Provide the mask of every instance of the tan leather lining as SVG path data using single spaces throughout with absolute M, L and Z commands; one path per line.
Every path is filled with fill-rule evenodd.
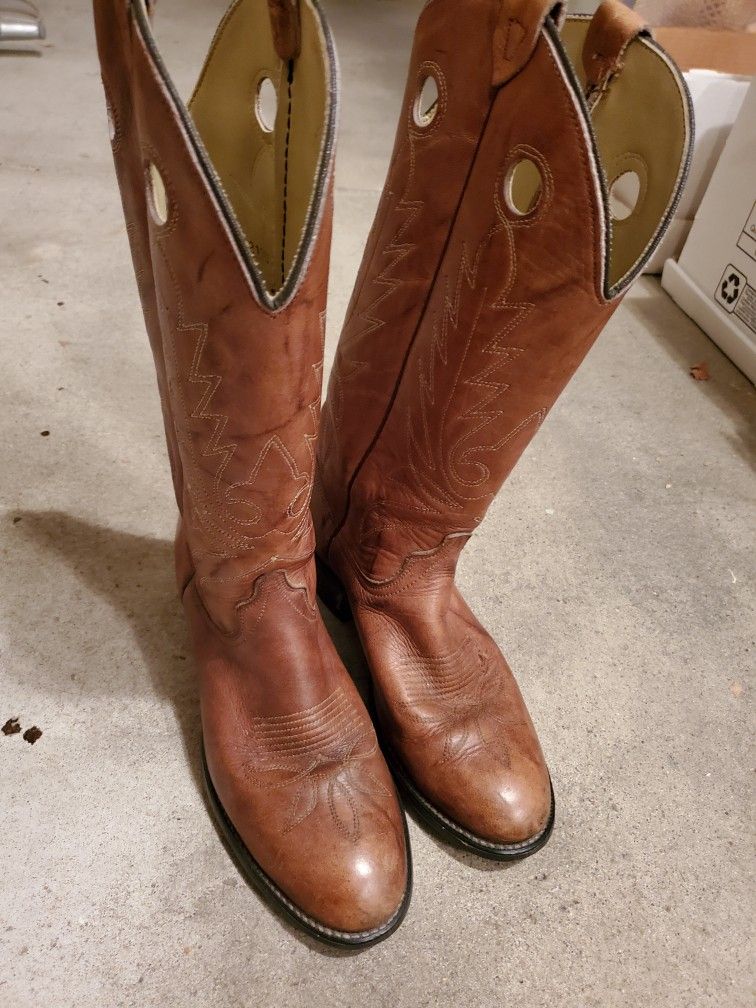
M 320 20 L 310 1 L 301 0 L 301 50 L 293 64 L 281 60 L 277 53 L 267 6 L 257 0 L 235 0 L 221 23 L 189 106 L 193 119 L 268 289 L 272 295 L 284 285 L 300 244 L 312 202 L 323 146 L 329 98 L 329 62 Z M 274 131 L 264 132 L 256 111 L 258 87 L 267 76 L 274 83 L 278 97 Z
M 688 124 L 684 94 L 672 66 L 657 49 L 644 38 L 635 38 L 624 50 L 621 69 L 612 78 L 591 109 L 591 118 L 601 161 L 608 187 L 625 171 L 635 171 L 640 177 L 640 196 L 633 211 L 625 220 L 613 220 L 609 263 L 609 286 L 613 288 L 631 272 L 645 252 L 677 191 L 682 167 L 687 152 Z M 562 40 L 582 87 L 586 88 L 583 51 L 590 22 L 588 18 L 568 18 L 562 32 Z

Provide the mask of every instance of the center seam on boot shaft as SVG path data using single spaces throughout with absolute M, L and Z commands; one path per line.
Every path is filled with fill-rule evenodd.
M 477 140 L 458 200 L 453 213 L 444 243 L 425 296 L 422 309 L 402 361 L 401 366 L 386 409 L 379 425 L 374 435 L 350 477 L 346 497 L 346 506 L 342 517 L 337 527 L 331 534 L 326 547 L 326 559 L 330 554 L 331 546 L 346 524 L 351 508 L 351 498 L 354 485 L 365 463 L 375 447 L 391 413 L 415 342 L 425 316 L 427 309 L 445 254 L 450 242 L 454 224 L 457 219 L 477 156 L 493 107 L 493 101 L 491 101 L 484 120 L 483 126 Z
M 391 237 L 384 240 L 380 255 L 387 260 L 376 277 L 369 278 L 369 271 L 360 269 L 352 299 L 356 307 L 347 316 L 331 374 L 331 380 L 324 407 L 323 423 L 324 433 L 329 426 L 335 437 L 341 429 L 345 385 L 351 382 L 368 367 L 366 362 L 354 359 L 354 353 L 348 364 L 344 364 L 342 343 L 359 347 L 364 340 L 378 332 L 387 323 L 380 306 L 405 282 L 397 271 L 400 264 L 418 248 L 418 242 L 403 240 L 412 236 L 408 232 L 427 204 L 414 190 L 418 145 L 436 133 L 445 115 L 448 97 L 445 75 L 438 63 L 424 59 L 415 71 L 416 85 L 420 90 L 427 76 L 433 76 L 438 88 L 437 111 L 430 123 L 419 129 L 414 120 L 415 107 L 420 93 L 410 102 L 406 111 L 406 130 L 401 149 L 401 157 L 407 157 L 408 167 L 400 195 L 395 197 L 384 190 L 369 239 L 373 256 L 377 256 L 378 240 L 387 221 L 395 214 L 400 215 L 400 224 L 393 227 Z M 330 501 L 325 478 L 319 480 L 322 503 L 330 514 L 326 527 L 336 528 L 339 524 Z M 378 286 L 381 290 L 358 312 L 356 308 L 364 286 L 369 281 L 371 288 Z M 326 544 L 326 556 L 334 535 L 335 531 Z M 355 332 L 347 337 L 348 329 L 354 324 Z M 318 454 L 318 468 L 322 473 L 323 467 Z
M 367 450 L 363 455 L 349 482 L 346 514 L 330 538 L 327 549 L 330 553 L 333 542 L 345 525 L 353 506 L 353 493 L 355 484 L 368 458 L 375 448 L 394 408 L 399 391 L 406 378 L 407 365 L 419 332 L 427 318 L 432 292 L 439 282 L 440 268 L 449 246 L 450 237 L 456 226 L 459 210 L 459 204 L 444 245 L 444 249 L 425 301 L 422 312 L 405 356 L 385 414 Z M 588 187 L 600 203 L 602 178 L 599 164 L 596 172 L 590 170 L 587 162 L 588 154 L 584 147 L 586 129 L 579 120 L 578 110 L 574 106 L 574 87 L 556 54 L 548 32 L 542 31 L 544 42 L 542 48 L 568 93 L 560 96 L 565 107 L 566 118 L 571 124 L 583 164 Z M 596 255 L 594 221 L 597 214 L 597 209 L 586 190 L 580 194 L 585 202 L 584 211 L 581 216 L 586 219 L 590 235 L 590 247 L 593 251 L 594 261 L 594 282 L 592 286 L 592 295 L 599 305 L 605 303 L 605 299 L 598 296 L 599 277 L 604 274 L 604 261 Z M 480 144 L 489 124 L 492 105 L 490 106 L 462 192 L 462 199 L 469 189 L 471 171 L 480 155 Z M 553 190 L 553 180 L 547 165 L 546 176 L 549 188 Z M 538 418 L 542 419 L 545 411 L 538 410 Z M 595 176 L 596 186 L 592 185 Z
M 466 174 L 463 185 L 442 246 L 441 252 L 428 286 L 421 311 L 406 350 L 394 385 L 384 413 L 375 433 L 349 478 L 346 495 L 346 504 L 340 520 L 326 543 L 325 550 L 326 560 L 329 556 L 334 541 L 346 524 L 351 511 L 354 486 L 367 460 L 377 445 L 392 412 L 401 386 L 405 376 L 408 363 L 419 333 L 426 318 L 433 291 L 439 280 L 440 271 L 454 231 L 461 207 L 469 188 L 470 179 L 479 155 L 481 144 L 488 128 L 491 115 L 499 89 L 497 89 L 492 96 L 478 136 Z M 587 206 L 585 215 L 591 228 L 594 208 Z M 547 32 L 542 26 L 539 30 L 539 39 L 548 39 Z M 526 65 L 530 62 L 539 47 L 536 43 Z M 571 116 L 575 119 L 575 110 L 570 108 Z M 585 159 L 585 152 L 581 150 L 581 154 Z M 552 53 L 552 61 L 557 63 Z
M 168 73 L 142 6 L 143 0 L 126 0 L 137 27 L 136 40 L 147 60 L 149 72 L 165 95 L 192 154 L 200 169 L 200 173 L 226 230 L 239 265 L 257 304 L 266 312 L 275 315 L 290 305 L 305 279 L 326 213 L 330 181 L 332 177 L 336 127 L 338 115 L 339 87 L 335 50 L 332 36 L 318 0 L 310 0 L 323 32 L 328 73 L 326 119 L 313 187 L 311 207 L 294 256 L 291 269 L 283 287 L 274 296 L 269 292 L 261 274 L 260 268 L 239 225 L 221 181 L 210 161 L 188 110 Z M 238 0 L 226 12 L 216 32 L 210 49 L 212 53 L 228 20 L 237 5 Z M 197 86 L 199 87 L 206 69 L 205 64 Z

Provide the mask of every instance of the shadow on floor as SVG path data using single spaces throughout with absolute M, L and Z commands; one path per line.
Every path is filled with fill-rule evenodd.
M 91 676 L 77 677 L 77 685 L 91 695 L 114 695 L 115 704 L 140 693 L 139 669 L 143 667 L 149 673 L 149 683 L 156 696 L 172 703 L 182 736 L 186 760 L 196 786 L 207 806 L 201 769 L 199 697 L 187 633 L 173 577 L 173 543 L 164 540 L 101 527 L 59 511 L 34 512 L 28 511 L 14 514 L 14 522 L 30 544 L 30 567 L 48 582 L 55 577 L 48 558 L 58 556 L 89 591 L 128 619 L 135 643 L 135 663 L 120 682 L 98 674 L 96 664 Z M 367 687 L 367 670 L 354 627 L 338 623 L 329 613 L 323 614 L 350 668 L 357 668 L 360 689 Z M 331 948 L 302 933 L 262 898 L 262 902 L 290 935 L 314 952 L 329 958 L 349 958 L 364 950 Z M 71 637 L 71 624 L 66 631 L 66 648 L 85 655 L 92 652 L 92 624 L 84 616 L 72 625 L 79 638 Z M 52 694 L 61 687 L 61 682 L 52 678 L 45 684 Z M 106 642 L 97 642 L 95 647 L 107 653 Z M 62 639 L 52 637 L 53 645 L 62 647 Z M 57 670 L 59 662 L 40 663 Z
M 42 54 L 40 50 L 30 48 L 26 49 L 19 47 L 10 47 L 7 43 L 0 47 L 0 59 L 4 59 L 13 57 L 18 58 L 41 58 Z
M 200 729 L 196 680 L 186 631 L 173 577 L 173 544 L 164 540 L 101 527 L 62 512 L 27 512 L 18 515 L 18 528 L 45 557 L 58 555 L 87 589 L 128 619 L 135 643 L 135 665 L 140 664 L 148 673 L 154 694 L 172 703 L 182 736 L 187 761 L 198 789 L 202 790 L 199 751 Z M 112 675 L 98 677 L 96 668 L 91 676 L 82 676 L 78 681 L 80 687 L 91 694 L 122 688 L 125 694 L 133 694 L 138 687 L 138 672 L 114 684 Z M 70 639 L 71 632 L 80 632 L 79 653 L 92 651 L 92 624 L 83 618 L 79 624 L 68 625 L 66 647 L 77 649 L 77 641 Z M 51 576 L 43 565 L 40 576 Z M 51 682 L 49 687 L 54 691 L 57 683 Z
M 134 665 L 146 669 L 154 694 L 172 703 L 183 740 L 186 761 L 197 788 L 205 801 L 200 755 L 199 698 L 187 634 L 173 579 L 173 543 L 98 526 L 60 511 L 26 512 L 16 515 L 19 530 L 42 557 L 58 556 L 90 592 L 128 619 L 138 653 Z M 354 623 L 342 623 L 321 605 L 324 620 L 344 663 L 370 709 L 371 705 L 369 671 Z M 364 950 L 327 947 L 300 931 L 273 908 L 268 907 L 288 933 L 310 950 L 328 958 L 351 958 Z M 507 866 L 452 848 L 431 834 L 434 844 L 469 868 L 485 872 L 497 871 Z M 80 623 L 80 640 L 72 639 L 68 627 L 66 646 L 85 654 L 92 648 L 92 625 L 83 617 Z M 80 687 L 92 694 L 114 692 L 113 677 L 99 677 L 95 668 L 93 676 L 78 680 Z M 138 671 L 115 686 L 132 696 L 139 688 Z M 48 565 L 38 564 L 41 577 L 52 577 Z M 48 687 L 53 693 L 60 684 L 50 680 Z M 424 828 L 410 811 L 417 826 Z

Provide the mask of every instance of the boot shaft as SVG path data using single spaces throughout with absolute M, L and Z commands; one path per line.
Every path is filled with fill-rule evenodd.
M 440 222 L 424 244 L 425 278 L 419 285 L 408 273 L 407 289 L 399 274 L 391 287 L 379 270 L 385 255 L 386 209 L 379 212 L 331 381 L 320 454 L 322 480 L 315 499 L 319 549 L 328 559 L 340 539 L 365 577 L 383 582 L 396 574 L 407 555 L 435 549 L 449 536 L 466 536 L 477 526 L 494 496 L 660 238 L 677 201 L 687 169 L 692 127 L 684 87 L 678 72 L 637 23 L 606 3 L 594 18 L 569 21 L 563 30 L 569 58 L 555 22 L 548 16 L 532 35 L 515 16 L 494 22 L 487 107 L 467 132 L 480 128 L 467 171 L 451 159 L 460 194 L 445 231 Z M 607 182 L 634 170 L 641 181 L 637 207 L 624 221 L 610 221 Z M 449 80 L 439 57 L 441 99 L 427 127 L 455 135 L 465 131 L 456 119 L 444 124 L 452 109 L 448 96 L 462 81 Z M 382 287 L 383 324 L 358 340 L 354 336 L 371 312 L 370 299 Z M 383 200 L 390 204 L 403 189 L 397 174 L 403 160 L 395 155 Z M 374 408 L 375 428 L 355 438 L 355 409 L 364 417 L 366 398 Z M 434 174 L 413 180 L 416 205 L 437 185 Z M 420 237 L 408 224 L 400 239 L 410 249 Z M 409 114 L 417 73 L 412 68 L 404 113 Z M 397 145 L 414 145 L 415 119 Z M 508 12 L 532 11 L 534 4 L 516 4 Z
M 316 4 L 307 0 L 295 5 L 236 0 L 221 23 L 188 110 L 178 97 L 154 42 L 144 1 L 95 0 L 95 13 L 104 84 L 111 113 L 114 154 L 161 394 L 179 507 L 182 581 L 194 573 L 202 601 L 219 625 L 234 627 L 236 606 L 253 592 L 255 579 L 265 572 L 283 568 L 294 581 L 313 549 L 309 508 L 320 401 L 325 308 L 332 211 L 332 168 L 337 96 L 334 47 Z M 278 98 L 275 116 L 263 107 L 263 88 L 271 82 Z
M 329 541 L 345 519 L 348 487 L 380 428 L 427 300 L 490 106 L 494 68 L 494 40 L 500 3 L 496 0 L 434 0 L 422 10 L 415 32 L 408 75 L 388 174 L 341 333 L 323 412 L 314 515 L 319 548 L 325 556 Z

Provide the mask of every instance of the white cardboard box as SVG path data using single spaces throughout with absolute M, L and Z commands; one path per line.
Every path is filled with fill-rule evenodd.
M 699 207 L 678 263 L 669 258 L 664 266 L 662 285 L 678 304 L 756 385 L 756 82 L 752 82 Z

